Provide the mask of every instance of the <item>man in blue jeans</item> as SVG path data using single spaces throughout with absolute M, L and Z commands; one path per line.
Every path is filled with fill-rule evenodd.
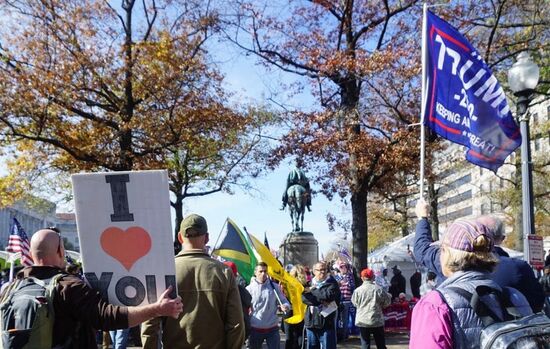
M 128 329 L 121 329 L 117 330 L 109 331 L 111 340 L 111 342 L 113 345 L 113 349 L 126 349 L 129 335 L 130 328 L 126 328 Z
M 305 326 L 307 330 L 307 348 L 310 349 L 336 349 L 336 331 L 337 309 L 340 302 L 341 295 L 338 283 L 328 272 L 328 268 L 324 262 L 320 261 L 315 264 L 313 270 L 314 276 L 311 287 L 306 289 L 302 295 L 302 300 L 307 306 L 305 317 Z
M 284 313 L 290 309 L 290 305 L 277 284 L 273 283 L 268 277 L 267 272 L 267 264 L 260 262 L 255 267 L 254 277 L 246 288 L 252 297 L 252 311 L 250 315 L 250 322 L 251 328 L 248 343 L 250 349 L 261 349 L 263 341 L 266 341 L 268 349 L 278 349 L 280 346 L 279 321 L 277 314 L 277 308 L 279 304 Z

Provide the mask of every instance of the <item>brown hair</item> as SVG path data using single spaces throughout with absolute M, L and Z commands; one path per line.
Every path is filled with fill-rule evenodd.
M 261 261 L 259 262 L 258 262 L 255 268 L 255 269 L 259 267 L 263 267 L 267 268 L 268 266 L 265 262 Z

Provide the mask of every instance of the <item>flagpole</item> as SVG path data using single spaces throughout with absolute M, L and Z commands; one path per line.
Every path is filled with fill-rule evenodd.
M 425 160 L 425 125 L 426 99 L 426 80 L 427 76 L 426 67 L 427 26 L 427 12 L 428 4 L 424 2 L 423 7 L 422 37 L 421 52 L 422 76 L 421 109 L 421 120 L 420 124 L 421 129 L 420 136 L 420 199 L 423 199 L 424 193 L 424 178 L 425 170 L 424 166 Z
M 229 217 L 227 217 L 226 220 L 222 226 L 222 227 L 219 234 L 217 239 L 213 247 L 212 246 L 212 250 L 210 254 L 211 256 L 212 254 L 212 253 L 215 249 L 217 245 L 222 233 L 224 228 L 228 222 Z
M 10 269 L 9 278 L 9 282 L 13 281 L 14 275 L 14 268 L 15 260 L 10 257 L 12 257 L 11 254 L 9 259 L 10 261 Z

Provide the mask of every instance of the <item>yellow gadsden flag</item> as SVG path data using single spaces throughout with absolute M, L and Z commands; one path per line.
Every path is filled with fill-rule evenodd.
M 306 305 L 302 301 L 302 293 L 304 289 L 303 285 L 295 278 L 288 274 L 275 257 L 271 253 L 268 248 L 252 235 L 250 233 L 249 236 L 254 248 L 258 254 L 258 258 L 268 265 L 268 274 L 288 290 L 288 297 L 293 309 L 293 316 L 285 320 L 288 324 L 296 324 L 303 321 L 306 309 Z

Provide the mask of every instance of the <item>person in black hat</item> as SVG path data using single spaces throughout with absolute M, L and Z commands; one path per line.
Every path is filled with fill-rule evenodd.
M 392 299 L 394 299 L 398 298 L 400 293 L 405 293 L 406 291 L 406 280 L 402 274 L 401 270 L 396 265 L 392 267 L 393 275 L 395 275 L 391 278 L 389 291 L 392 295 Z

